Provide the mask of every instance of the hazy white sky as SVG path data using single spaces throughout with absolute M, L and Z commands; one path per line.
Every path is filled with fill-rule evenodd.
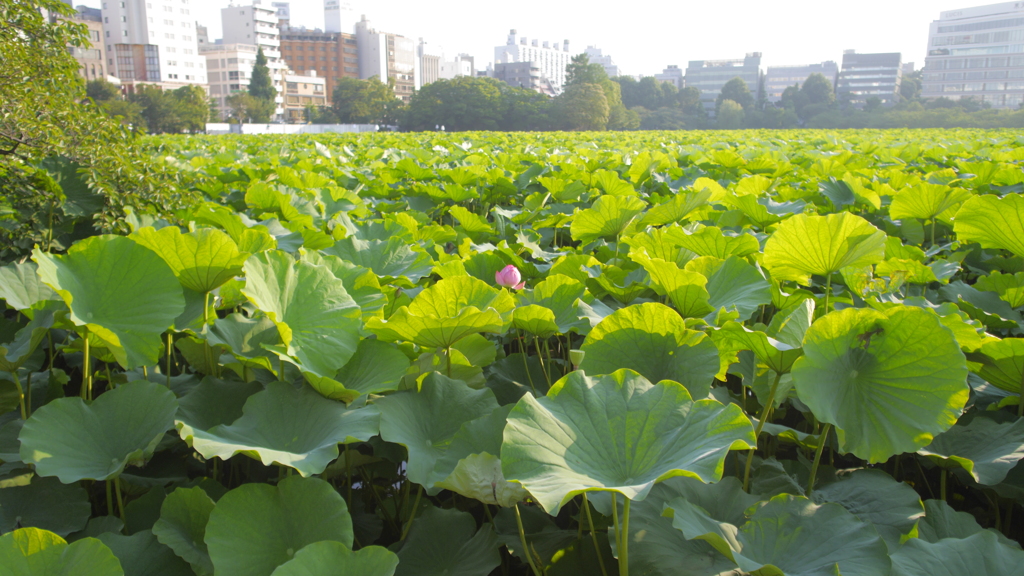
M 742 58 L 746 52 L 763 52 L 762 66 L 812 63 L 827 60 L 841 61 L 843 49 L 855 49 L 859 52 L 902 52 L 904 61 L 923 65 L 929 24 L 941 11 L 985 4 L 968 0 L 863 0 L 840 2 L 829 0 L 730 0 L 726 1 L 652 0 L 633 2 L 588 2 L 557 0 L 518 0 L 514 2 L 493 2 L 474 0 L 349 0 L 357 13 L 364 13 L 376 29 L 425 40 L 444 47 L 447 53 L 467 52 L 475 56 L 478 69 L 493 60 L 493 47 L 504 44 L 510 28 L 516 28 L 520 36 L 552 41 L 569 39 L 572 53 L 580 53 L 589 45 L 595 45 L 611 56 L 625 74 L 653 75 L 672 63 L 684 68 L 688 60 Z M 210 39 L 220 38 L 220 9 L 229 5 L 229 0 L 191 0 L 197 21 L 210 27 Z M 292 24 L 323 28 L 322 0 L 291 0 Z M 86 5 L 99 7 L 103 0 L 83 0 Z M 251 0 L 235 0 L 235 4 L 251 4 Z

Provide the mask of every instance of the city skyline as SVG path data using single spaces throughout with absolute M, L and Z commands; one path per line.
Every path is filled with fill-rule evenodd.
M 737 0 L 735 10 L 744 16 L 727 23 L 713 6 L 702 5 L 679 8 L 677 3 L 656 3 L 642 14 L 621 14 L 592 10 L 582 13 L 565 4 L 524 0 L 512 11 L 503 11 L 495 17 L 480 13 L 479 4 L 461 0 L 428 3 L 397 0 L 386 5 L 351 0 L 355 14 L 365 14 L 376 29 L 415 38 L 443 47 L 452 55 L 465 51 L 477 58 L 477 70 L 492 62 L 494 47 L 503 44 L 510 28 L 517 28 L 519 35 L 548 42 L 569 40 L 571 52 L 577 55 L 593 44 L 613 59 L 625 75 L 653 76 L 672 63 L 684 68 L 689 60 L 741 58 L 748 52 L 763 52 L 762 67 L 813 63 L 828 60 L 840 60 L 844 49 L 854 49 L 860 52 L 902 52 L 904 62 L 914 62 L 919 69 L 923 64 L 928 42 L 928 26 L 942 11 L 986 4 L 982 2 L 942 0 L 938 2 L 909 1 L 896 3 L 867 0 L 858 3 L 855 10 L 841 13 L 841 28 L 834 29 L 835 11 L 823 9 L 820 2 L 793 0 L 771 4 Z M 323 0 L 295 0 L 291 1 L 291 25 L 324 28 Z M 197 22 L 210 28 L 210 40 L 223 37 L 220 12 L 231 0 L 216 0 L 192 5 Z M 78 4 L 100 8 L 104 0 L 86 0 Z M 690 23 L 721 22 L 717 27 Z M 252 0 L 245 0 L 234 4 L 247 6 Z M 661 12 L 671 17 L 650 18 Z

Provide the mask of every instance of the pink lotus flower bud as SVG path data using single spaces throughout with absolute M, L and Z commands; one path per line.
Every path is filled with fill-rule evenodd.
M 525 285 L 525 281 L 522 281 L 520 272 L 518 270 L 514 265 L 509 265 L 495 273 L 495 281 L 500 286 L 517 290 L 523 289 Z

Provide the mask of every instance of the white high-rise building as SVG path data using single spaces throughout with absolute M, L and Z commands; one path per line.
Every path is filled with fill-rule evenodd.
M 603 54 L 601 49 L 595 46 L 588 46 L 585 52 L 589 58 L 589 62 L 593 64 L 599 64 L 604 68 L 607 75 L 611 78 L 618 77 L 621 73 L 618 66 L 614 62 L 611 56 Z
M 446 59 L 441 61 L 439 75 L 440 79 L 453 79 L 460 76 L 467 76 L 471 77 L 475 76 L 474 61 L 473 57 L 464 53 L 460 53 L 451 60 Z
M 382 82 L 393 81 L 395 95 L 407 103 L 420 85 L 420 60 L 417 54 L 417 41 L 395 34 L 379 32 L 374 29 L 364 15 L 355 27 L 358 46 L 359 72 L 361 80 L 376 77 Z
M 356 24 L 359 20 L 355 12 L 350 3 L 342 0 L 324 0 L 325 31 L 329 33 L 336 33 L 340 32 L 350 34 L 354 32 Z
M 200 49 L 206 61 L 209 78 L 209 97 L 216 102 L 221 117 L 225 119 L 229 117 L 230 111 L 226 99 L 233 94 L 246 91 L 251 77 L 257 54 L 257 46 L 248 44 L 206 44 Z
M 280 49 L 280 31 L 278 25 L 277 9 L 268 3 L 264 4 L 261 0 L 252 0 L 252 5 L 231 5 L 221 10 L 223 33 L 223 44 L 228 45 L 234 44 L 253 45 L 262 50 L 267 59 L 272 81 L 278 93 L 276 115 L 282 115 L 286 80 L 285 76 L 288 70 L 287 64 L 282 60 Z
M 207 85 L 206 59 L 199 54 L 195 19 L 188 0 L 104 0 L 102 4 L 103 27 L 109 70 L 131 89 L 134 84 L 151 84 L 171 89 L 186 85 Z
M 557 93 L 561 93 L 566 77 L 566 68 L 571 63 L 572 55 L 569 50 L 569 41 L 565 39 L 561 45 L 557 42 L 540 41 L 536 39 L 529 41 L 525 36 L 517 39 L 517 32 L 514 28 L 508 35 L 506 45 L 495 47 L 495 64 L 503 63 L 534 62 L 540 70 L 541 76 L 549 81 Z
M 1017 109 L 1024 101 L 1024 1 L 1001 3 L 941 12 L 939 19 L 930 24 L 928 48 L 922 79 L 922 97 L 932 99 L 942 97 L 958 100 L 962 97 L 971 97 L 994 108 Z

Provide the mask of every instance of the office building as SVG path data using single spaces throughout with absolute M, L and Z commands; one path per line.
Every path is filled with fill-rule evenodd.
M 883 105 L 891 105 L 900 101 L 899 90 L 902 77 L 901 53 L 887 53 L 859 54 L 852 50 L 845 50 L 843 57 L 842 66 L 836 88 L 837 100 L 841 103 L 848 103 L 857 107 L 863 107 L 870 98 L 878 98 Z
M 207 81 L 204 57 L 199 54 L 195 21 L 189 4 L 184 0 L 170 0 L 166 2 L 154 2 L 150 0 L 104 0 L 102 4 L 104 39 L 108 70 L 118 77 L 129 92 L 138 84 L 149 84 L 171 89 L 187 85 L 206 85 Z
M 306 123 L 305 109 L 309 106 L 319 107 L 327 105 L 326 88 L 325 79 L 316 76 L 315 70 L 306 75 L 286 74 L 286 90 L 284 107 L 285 111 L 284 116 L 285 121 L 291 123 Z
M 496 63 L 488 75 L 514 87 L 530 89 L 549 96 L 554 96 L 558 93 L 552 82 L 542 74 L 540 66 L 535 62 L 510 62 L 506 63 Z
M 275 116 L 283 115 L 284 76 L 287 71 L 287 66 L 281 55 L 277 10 L 261 0 L 252 0 L 252 5 L 231 5 L 221 10 L 223 30 L 223 45 L 239 44 L 254 45 L 261 50 L 266 58 L 272 82 L 278 93 L 276 100 L 277 105 Z
M 359 50 L 359 74 L 362 79 L 377 77 L 385 83 L 391 80 L 394 84 L 394 93 L 403 101 L 408 102 L 418 85 L 419 67 L 420 63 L 417 54 L 417 43 L 412 39 L 395 34 L 379 32 L 372 28 L 369 22 L 364 15 L 356 25 L 356 34 Z
M 610 55 L 604 55 L 601 49 L 594 46 L 588 46 L 585 52 L 589 58 L 589 62 L 593 64 L 601 64 L 609 78 L 616 77 L 620 75 L 619 67 L 614 63 Z
M 513 28 L 507 37 L 506 45 L 495 47 L 495 67 L 499 64 L 532 62 L 536 64 L 541 76 L 559 93 L 562 91 L 566 77 L 566 70 L 572 59 L 568 40 L 564 40 L 563 43 L 534 40 L 530 41 L 526 36 L 517 38 L 517 31 Z
M 441 61 L 439 73 L 440 79 L 452 79 L 462 76 L 468 76 L 472 77 L 476 75 L 475 64 L 474 58 L 468 54 L 464 53 L 460 53 L 451 60 L 445 59 Z
M 276 15 L 278 19 L 278 26 L 280 30 L 287 30 L 290 26 L 290 2 L 284 1 L 275 1 L 271 3 L 271 7 L 276 11 Z
M 441 79 L 440 70 L 441 64 L 444 58 L 443 51 L 440 47 L 435 45 L 427 43 L 420 37 L 417 47 L 417 56 L 419 60 L 419 67 L 420 73 L 417 79 L 416 89 Z
M 743 79 L 756 102 L 759 97 L 759 92 L 761 74 L 760 67 L 762 53 L 758 52 L 749 53 L 742 59 L 718 60 L 704 60 L 690 61 L 686 69 L 684 81 L 686 87 L 695 87 L 701 91 L 701 101 L 709 115 L 714 118 L 716 110 L 716 101 L 722 89 L 726 83 L 735 78 Z
M 922 97 L 931 99 L 944 97 L 956 100 L 962 97 L 972 97 L 996 109 L 1018 109 L 1024 101 L 1024 2 L 1006 2 L 942 12 L 939 19 L 930 24 L 928 50 L 922 74 Z
M 78 23 L 84 24 L 87 28 L 87 38 L 90 45 L 81 47 L 73 46 L 69 47 L 70 53 L 79 64 L 81 76 L 87 81 L 104 79 L 108 79 L 110 68 L 103 40 L 104 34 L 101 10 L 84 6 L 79 6 L 76 13 L 72 18 Z
M 669 65 L 660 73 L 655 75 L 655 79 L 659 81 L 674 84 L 679 91 L 685 86 L 684 73 L 677 65 Z
M 205 58 L 209 85 L 208 92 L 210 97 L 216 104 L 222 118 L 230 117 L 230 110 L 226 99 L 233 94 L 247 91 L 256 59 L 258 48 L 252 44 L 206 44 L 200 47 L 200 51 Z
M 290 69 L 299 74 L 308 74 L 315 70 L 316 76 L 324 80 L 327 99 L 331 99 L 336 86 L 342 78 L 360 78 L 359 67 L 359 53 L 356 35 L 349 33 L 329 33 L 323 31 L 292 27 L 281 31 L 281 46 L 283 58 Z
M 768 67 L 765 76 L 765 89 L 768 102 L 773 103 L 779 102 L 785 89 L 794 85 L 801 87 L 810 75 L 817 73 L 828 79 L 834 90 L 838 79 L 839 67 L 835 61 L 827 61 L 818 64 Z
M 341 33 L 352 34 L 355 30 L 358 19 L 350 3 L 342 0 L 324 0 L 325 31 L 331 33 Z

